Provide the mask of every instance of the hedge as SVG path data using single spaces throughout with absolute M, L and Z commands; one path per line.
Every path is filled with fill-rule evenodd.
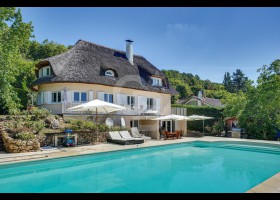
M 222 117 L 222 114 L 223 108 L 206 106 L 200 106 L 188 105 L 176 104 L 172 104 L 172 107 L 176 107 L 187 108 L 187 116 L 194 115 L 202 115 L 212 117 L 214 117 L 214 119 L 204 120 L 204 127 L 208 126 L 212 127 L 213 126 L 215 122 L 219 121 Z M 201 120 L 197 121 L 188 121 L 188 130 L 198 131 L 202 132 L 203 130 L 203 121 Z

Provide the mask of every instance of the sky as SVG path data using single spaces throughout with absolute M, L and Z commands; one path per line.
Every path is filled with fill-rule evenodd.
M 23 7 L 22 9 L 23 22 L 33 21 L 35 40 L 41 42 L 47 39 L 65 45 L 73 45 L 80 39 L 108 47 L 125 51 L 125 39 L 134 40 L 133 47 L 134 53 L 144 57 L 159 69 L 170 69 L 182 72 L 196 74 L 203 80 L 208 79 L 213 82 L 222 83 L 225 72 L 233 72 L 240 68 L 250 80 L 256 81 L 259 74 L 256 70 L 264 65 L 269 65 L 275 60 L 280 58 L 280 8 L 263 8 L 221 7 L 217 8 L 211 7 L 206 8 L 202 7 L 193 8 L 189 7 L 179 8 L 174 7 L 150 8 L 145 7 L 129 8 L 114 7 L 98 8 L 94 7 L 90 8 L 81 7 L 77 8 L 72 7 L 66 8 L 61 7 L 55 8 Z

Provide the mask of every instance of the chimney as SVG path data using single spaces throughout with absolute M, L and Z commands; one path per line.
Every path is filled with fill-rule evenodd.
M 133 53 L 132 42 L 134 41 L 130 40 L 124 40 L 127 42 L 126 45 L 126 56 L 128 60 L 132 65 L 133 63 Z

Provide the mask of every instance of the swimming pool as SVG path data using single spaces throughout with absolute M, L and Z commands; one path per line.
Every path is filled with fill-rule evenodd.
M 86 155 L 13 164 L 0 165 L 0 192 L 3 193 L 9 192 L 13 193 L 22 192 L 47 192 L 84 192 L 88 193 L 95 192 L 105 192 L 103 193 L 120 192 L 130 193 L 137 192 L 141 193 L 143 192 L 152 193 L 163 192 L 165 193 L 172 192 L 244 192 L 267 179 L 280 171 L 280 148 L 276 145 L 256 145 L 256 143 L 220 142 L 196 142 L 184 143 L 119 151 Z

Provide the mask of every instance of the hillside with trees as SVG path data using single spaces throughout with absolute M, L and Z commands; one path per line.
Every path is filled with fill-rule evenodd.
M 34 29 L 31 22 L 26 23 L 22 21 L 22 17 L 20 9 L 12 8 L 8 8 L 1 7 L 0 10 L 0 80 L 0 114 L 12 114 L 27 108 L 28 104 L 30 104 L 31 96 L 36 100 L 36 93 L 30 90 L 29 86 L 35 79 L 35 64 L 40 59 L 52 56 L 59 54 L 68 50 L 71 46 L 66 47 L 66 46 L 50 41 L 46 40 L 41 43 L 30 40 L 34 37 L 33 33 Z
M 190 73 L 180 72 L 176 70 L 162 70 L 169 80 L 171 85 L 179 92 L 179 95 L 174 96 L 172 99 L 172 103 L 176 103 L 177 99 L 185 99 L 193 95 L 197 95 L 200 90 L 202 90 L 206 96 L 206 97 L 210 98 L 223 99 L 223 100 L 232 95 L 233 93 L 244 92 L 248 91 L 248 88 L 252 87 L 253 82 L 246 77 L 242 70 L 238 69 L 234 73 L 233 71 L 232 75 L 228 72 L 225 73 L 223 83 L 216 83 L 209 80 L 202 80 L 198 75 L 194 75 Z

